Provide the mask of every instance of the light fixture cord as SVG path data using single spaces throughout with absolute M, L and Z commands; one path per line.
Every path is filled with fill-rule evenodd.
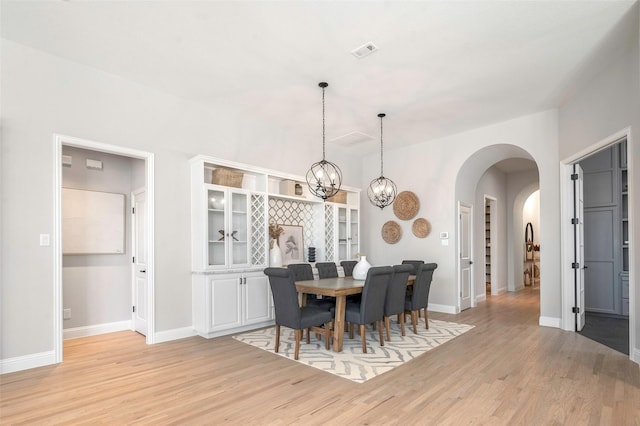
M 381 176 L 385 175 L 383 173 L 383 125 L 382 123 L 383 117 L 380 117 L 380 121 L 381 121 L 380 125 L 381 131 L 380 129 L 381 141 Z
M 323 162 L 325 159 L 325 87 L 322 87 L 322 130 L 323 150 Z

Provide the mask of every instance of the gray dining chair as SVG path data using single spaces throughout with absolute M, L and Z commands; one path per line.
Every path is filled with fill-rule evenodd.
M 326 278 L 338 278 L 337 265 L 333 262 L 320 262 L 315 265 L 318 271 L 319 279 Z
M 355 266 L 358 262 L 354 260 L 345 260 L 340 263 L 344 271 L 345 278 L 346 277 L 351 277 Z
M 328 310 L 312 306 L 299 306 L 293 271 L 287 268 L 265 268 L 264 273 L 268 276 L 274 302 L 276 330 L 275 352 L 279 352 L 280 332 L 281 325 L 295 330 L 295 346 L 294 359 L 298 360 L 303 329 L 307 329 L 307 343 L 310 343 L 310 332 L 324 333 L 326 350 L 330 348 L 332 314 Z M 324 329 L 320 328 L 323 324 Z
M 407 287 L 407 283 L 409 276 L 414 269 L 413 265 L 407 264 L 393 265 L 393 275 L 387 288 L 384 309 L 384 322 L 387 336 L 387 340 L 390 340 L 390 316 L 397 315 L 401 330 L 402 336 L 405 336 L 405 317 L 404 312 Z
M 313 280 L 314 278 L 313 271 L 311 265 L 307 263 L 303 263 L 299 264 L 290 264 L 286 267 L 293 272 L 294 281 Z M 328 310 L 331 310 L 335 308 L 335 298 L 330 298 L 324 297 L 320 299 L 315 295 L 307 295 L 306 304 L 308 306 L 314 306 Z
M 352 302 L 348 302 L 345 311 L 345 321 L 349 323 L 349 337 L 353 338 L 353 332 L 354 324 L 358 324 L 361 338 L 363 354 L 367 352 L 366 345 L 366 335 L 365 324 L 377 323 L 379 331 L 380 345 L 384 347 L 383 328 L 382 321 L 384 317 L 384 306 L 387 288 L 391 279 L 393 272 L 393 268 L 389 266 L 382 267 L 373 267 L 369 269 L 362 292 L 362 297 L 360 303 Z
M 417 267 L 420 265 L 424 264 L 425 262 L 421 260 L 404 260 L 403 259 L 402 264 L 408 264 L 413 266 L 413 271 L 412 269 L 411 275 L 416 275 L 417 273 Z
M 434 271 L 437 267 L 437 263 L 426 263 L 418 267 L 415 281 L 414 281 L 412 294 L 406 296 L 405 305 L 405 312 L 409 312 L 411 315 L 412 324 L 414 333 L 417 334 L 417 329 L 418 315 L 420 310 L 424 308 L 425 327 L 429 329 L 427 311 L 430 288 Z

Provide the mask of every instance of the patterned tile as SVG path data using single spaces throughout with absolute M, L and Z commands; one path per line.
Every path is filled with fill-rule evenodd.
M 363 355 L 360 339 L 356 332 L 354 339 L 349 339 L 346 333 L 342 353 L 337 353 L 324 349 L 324 342 L 312 336 L 310 344 L 306 344 L 304 338 L 301 344 L 298 362 L 356 382 L 361 383 L 393 369 L 458 336 L 472 329 L 475 326 L 436 320 L 429 320 L 430 328 L 418 327 L 418 334 L 414 334 L 409 323 L 405 337 L 401 336 L 397 322 L 391 321 L 391 341 L 385 341 L 384 347 L 379 346 L 379 333 L 367 326 L 367 353 Z M 274 353 L 275 341 L 275 326 L 234 336 L 235 339 L 267 351 Z M 293 360 L 295 345 L 294 330 L 282 327 L 281 332 L 279 355 Z

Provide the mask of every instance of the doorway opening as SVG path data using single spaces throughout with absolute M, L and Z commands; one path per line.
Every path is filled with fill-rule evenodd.
M 488 195 L 484 195 L 484 246 L 484 261 L 485 283 L 485 296 L 488 297 L 494 294 L 498 294 L 499 289 L 498 286 L 492 286 L 492 282 L 497 275 L 497 240 L 496 236 L 497 230 L 497 218 L 496 209 L 497 199 Z
M 146 344 L 154 343 L 153 191 L 153 154 L 146 152 L 60 135 L 54 135 L 55 156 L 54 207 L 54 349 L 56 362 L 63 361 L 63 339 L 81 337 L 128 329 L 134 330 L 146 335 Z M 140 285 L 139 275 L 132 252 L 144 252 L 144 287 Z M 141 199 L 132 197 L 134 191 L 144 197 L 144 207 L 136 219 L 131 203 L 140 204 Z M 135 315 L 135 305 L 143 307 L 141 318 Z M 99 206 L 107 206 L 109 212 L 101 210 Z M 69 242 L 77 243 L 72 250 Z
M 524 244 L 524 263 L 523 267 L 524 271 L 524 285 L 534 288 L 539 288 L 540 282 L 540 248 L 539 235 L 540 195 L 539 190 L 535 190 L 526 200 L 523 207 L 523 212 Z

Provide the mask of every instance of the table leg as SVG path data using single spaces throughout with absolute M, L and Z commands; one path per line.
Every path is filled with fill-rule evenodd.
M 333 345 L 333 350 L 336 352 L 342 352 L 343 348 L 343 344 L 345 325 L 345 314 L 346 296 L 336 296 L 336 302 L 334 322 Z

